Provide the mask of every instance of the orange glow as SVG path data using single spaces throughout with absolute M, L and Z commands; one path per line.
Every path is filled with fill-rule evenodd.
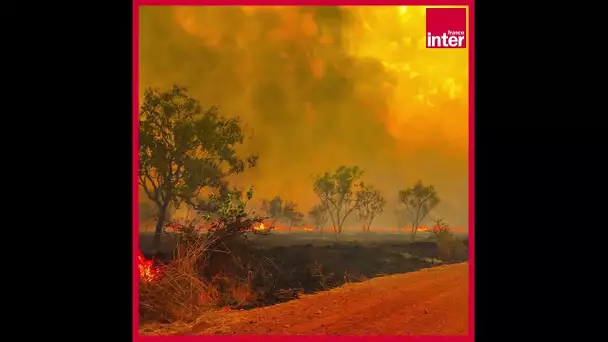
M 254 230 L 262 231 L 267 230 L 267 229 L 263 223 L 262 223 L 258 226 L 254 227 Z
M 140 277 L 140 281 L 148 282 L 154 280 L 158 278 L 160 274 L 160 269 L 154 265 L 154 261 L 146 259 L 139 250 L 138 259 L 138 265 Z
M 306 226 L 300 227 L 294 226 L 290 227 L 280 224 L 274 224 L 272 230 L 278 232 L 320 232 L 320 231 L 310 226 Z M 371 227 L 369 231 L 374 232 L 412 232 L 413 229 L 410 227 L 399 228 L 395 227 Z M 258 226 L 253 228 L 256 230 L 261 231 L 264 230 L 270 230 L 269 226 L 262 223 Z M 418 232 L 432 232 L 433 228 L 422 226 L 417 229 Z M 460 232 L 467 233 L 467 228 L 462 227 L 460 228 L 452 228 L 449 230 L 456 232 Z M 343 231 L 358 231 L 357 227 L 345 227 Z M 327 226 L 329 227 L 324 227 L 324 230 L 332 230 L 332 226 Z
M 273 225 L 266 222 L 253 227 L 252 229 L 256 231 L 268 231 L 270 230 L 278 232 L 298 232 L 302 231 L 309 232 L 314 232 L 321 231 L 311 226 L 294 226 L 290 227 L 279 223 Z M 413 228 L 409 227 L 398 228 L 396 227 L 387 227 L 378 226 L 374 227 L 370 227 L 370 231 L 375 232 L 397 232 L 399 231 L 412 232 Z M 179 225 L 168 225 L 165 229 L 166 232 L 176 232 L 183 227 Z M 207 231 L 211 228 L 211 224 L 201 224 L 196 227 L 196 230 L 203 232 Z M 433 232 L 434 227 L 421 226 L 416 230 L 419 232 Z M 457 228 L 450 228 L 451 231 L 465 233 L 468 231 L 466 227 L 461 227 Z M 355 231 L 359 229 L 356 227 L 344 227 L 344 231 Z M 332 226 L 323 227 L 326 230 L 331 230 Z
M 370 231 L 398 231 L 393 213 L 397 207 L 396 190 L 405 188 L 418 178 L 436 187 L 442 200 L 436 209 L 437 214 L 456 226 L 468 226 L 469 75 L 468 62 L 469 49 L 427 49 L 424 44 L 426 19 L 425 6 L 350 6 L 321 10 L 311 7 L 271 6 L 245 7 L 200 6 L 158 7 L 149 6 L 140 9 L 140 89 L 150 86 L 165 88 L 175 83 L 185 85 L 202 106 L 219 106 L 222 115 L 239 117 L 246 127 L 248 138 L 241 153 L 259 153 L 261 159 L 255 168 L 227 178 L 231 185 L 242 188 L 255 184 L 254 202 L 279 196 L 295 201 L 304 213 L 318 202 L 309 177 L 333 169 L 340 165 L 358 165 L 365 171 L 365 181 L 377 187 L 389 201 Z M 310 231 L 302 228 L 282 227 L 270 228 L 277 231 Z M 361 231 L 356 223 L 344 230 Z M 341 86 L 344 92 L 333 92 Z M 339 14 L 340 20 L 330 19 Z

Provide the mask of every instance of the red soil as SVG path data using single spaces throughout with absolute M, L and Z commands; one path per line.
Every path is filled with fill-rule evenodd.
M 469 312 L 469 263 L 462 263 L 445 266 L 432 268 L 410 273 L 382 277 L 359 283 L 353 283 L 328 291 L 306 296 L 299 299 L 273 306 L 250 310 L 225 313 L 220 319 L 199 323 L 188 334 L 246 334 L 309 335 L 313 334 L 330 335 L 462 335 L 468 334 Z

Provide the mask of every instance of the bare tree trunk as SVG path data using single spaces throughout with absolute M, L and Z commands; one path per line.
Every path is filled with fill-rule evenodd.
M 166 202 L 168 203 L 163 203 L 163 207 L 159 209 L 158 214 L 158 220 L 156 223 L 156 228 L 154 231 L 154 240 L 152 240 L 152 246 L 156 251 L 160 251 L 160 245 L 161 241 L 160 240 L 163 232 L 163 228 L 167 219 L 167 207 L 169 207 L 169 201 Z
M 342 231 L 342 225 L 340 217 L 340 214 L 341 210 L 337 210 L 336 216 L 337 222 L 337 226 L 336 228 L 338 229 L 336 234 L 341 233 Z M 336 236 L 336 241 L 337 239 L 337 234 Z
M 157 251 L 161 250 L 160 249 L 162 232 L 166 216 L 166 208 L 162 209 L 162 207 L 159 212 L 159 214 L 154 234 L 153 243 L 153 248 Z

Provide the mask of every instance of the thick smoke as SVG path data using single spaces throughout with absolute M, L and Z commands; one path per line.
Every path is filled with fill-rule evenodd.
M 175 83 L 185 86 L 205 106 L 218 106 L 223 115 L 240 117 L 253 137 L 243 145 L 243 152 L 260 152 L 259 166 L 235 178 L 233 182 L 241 186 L 256 185 L 256 199 L 269 198 L 275 195 L 298 202 L 301 210 L 306 211 L 317 202 L 312 191 L 311 176 L 341 165 L 357 165 L 365 170 L 364 180 L 379 187 L 389 202 L 383 215 L 375 221 L 374 226 L 393 227 L 397 190 L 409 186 L 419 179 L 436 187 L 443 202 L 434 212 L 434 217 L 443 217 L 455 227 L 466 227 L 468 223 L 468 113 L 467 50 L 429 50 L 422 48 L 424 36 L 424 10 L 420 8 L 377 7 L 359 8 L 331 7 L 274 7 L 256 8 L 222 7 L 145 7 L 140 9 L 140 89 L 150 86 L 165 87 Z

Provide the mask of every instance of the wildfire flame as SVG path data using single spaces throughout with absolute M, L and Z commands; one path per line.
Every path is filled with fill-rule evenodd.
M 262 231 L 267 229 L 263 223 L 262 223 L 258 226 L 254 227 L 254 230 Z
M 290 227 L 283 225 L 279 224 L 275 224 L 272 229 L 273 231 L 278 232 L 318 232 L 320 231 L 311 226 L 294 226 Z M 414 230 L 410 227 L 405 227 L 401 228 L 395 227 L 371 227 L 370 231 L 379 233 L 384 232 L 411 232 Z M 421 226 L 417 228 L 417 232 L 433 232 L 434 227 Z M 253 228 L 255 230 L 267 230 L 271 228 L 267 225 L 261 224 Z M 449 229 L 455 232 L 467 232 L 467 228 L 451 228 Z M 354 227 L 348 227 L 344 230 L 349 231 L 354 231 L 358 228 Z M 332 226 L 325 226 L 322 230 L 332 230 Z
M 272 230 L 276 232 L 320 232 L 322 229 L 316 229 L 311 226 L 293 226 L 289 227 L 285 225 L 275 223 L 272 225 L 261 223 L 251 228 L 256 231 L 267 231 Z M 404 227 L 400 228 L 396 227 L 370 227 L 370 231 L 375 232 L 397 232 L 402 231 L 407 232 L 411 232 L 414 230 L 410 227 Z M 166 227 L 166 232 L 177 232 L 183 228 L 180 224 L 171 224 Z M 202 224 L 195 227 L 195 230 L 203 232 L 211 230 L 212 228 L 210 224 Z M 417 228 L 417 232 L 431 232 L 435 230 L 435 227 L 421 226 Z M 456 232 L 462 232 L 466 233 L 468 229 L 461 227 L 450 228 L 451 231 Z M 355 230 L 355 227 L 347 227 L 346 230 Z M 331 230 L 331 226 L 326 226 L 324 229 Z M 146 259 L 142 257 L 144 261 Z
M 158 278 L 160 274 L 160 269 L 154 265 L 154 261 L 146 259 L 139 250 L 138 259 L 138 267 L 141 281 L 148 282 Z

